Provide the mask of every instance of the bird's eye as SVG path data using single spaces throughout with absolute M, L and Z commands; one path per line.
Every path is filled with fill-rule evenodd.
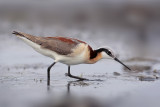
M 112 54 L 109 50 L 108 52 L 108 55 L 111 56 L 112 56 Z

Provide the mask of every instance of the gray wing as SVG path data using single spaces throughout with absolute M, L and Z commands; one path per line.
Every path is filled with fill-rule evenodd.
M 19 32 L 14 31 L 13 34 L 24 37 L 28 39 L 37 44 L 41 45 L 42 48 L 48 49 L 53 51 L 59 54 L 63 55 L 67 55 L 72 53 L 72 49 L 74 49 L 79 43 L 83 43 L 82 41 L 70 38 L 60 37 L 41 37 L 30 35 L 25 33 Z
M 72 43 L 66 42 L 63 41 L 53 37 L 51 38 L 41 37 L 44 38 L 40 40 L 39 43 L 41 46 L 43 48 L 51 50 L 61 55 L 67 55 L 72 53 L 72 49 L 73 49 L 80 43 L 76 42 Z

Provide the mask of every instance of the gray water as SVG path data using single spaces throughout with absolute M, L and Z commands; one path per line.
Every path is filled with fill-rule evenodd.
M 55 7 L 46 3 L 43 8 L 43 3 L 35 4 L 31 2 L 19 2 L 10 3 L 1 1 L 0 30 L 0 107 L 67 107 L 81 107 L 79 106 L 88 107 L 142 107 L 159 107 L 160 103 L 159 102 L 160 96 L 159 92 L 160 84 L 159 78 L 160 74 L 160 56 L 158 47 L 159 45 L 159 29 L 159 18 L 155 19 L 151 21 L 154 27 L 148 30 L 144 40 L 139 38 L 139 35 L 136 30 L 126 26 L 115 19 L 113 19 L 113 23 L 109 23 L 110 20 L 108 16 L 109 21 L 105 20 L 104 23 L 101 23 L 102 19 L 96 18 L 97 13 L 95 8 L 95 15 L 89 12 L 93 18 L 85 22 L 75 22 L 72 18 L 72 13 L 67 6 L 77 6 L 76 3 L 66 4 L 61 3 Z M 83 77 L 95 81 L 77 81 L 64 75 L 67 73 L 67 66 L 60 63 L 56 64 L 51 70 L 51 86 L 47 88 L 47 68 L 54 60 L 44 56 L 36 52 L 22 41 L 11 33 L 15 30 L 39 36 L 62 36 L 73 37 L 85 41 L 95 49 L 101 47 L 109 47 L 114 51 L 118 58 L 133 69 L 133 71 L 127 71 L 123 66 L 116 62 L 111 60 L 102 60 L 94 64 L 84 64 L 71 66 L 71 73 L 74 75 Z M 62 12 L 64 16 L 57 16 L 56 21 L 52 15 L 55 16 L 56 10 L 60 13 Z M 88 1 L 84 10 L 87 6 L 93 8 Z M 63 10 L 64 10 L 69 11 L 67 15 L 64 15 Z M 58 10 L 62 5 L 66 6 L 64 9 Z M 55 14 L 49 15 L 52 11 L 54 7 Z M 117 11 L 115 6 L 118 4 L 114 4 L 113 7 Z M 71 18 L 67 19 L 69 13 Z M 48 20 L 47 17 L 42 18 L 42 16 L 48 16 Z M 40 13 L 40 17 L 36 14 Z M 107 22 L 107 26 L 103 25 Z M 73 24 L 68 24 L 71 21 Z M 152 8 L 152 5 L 148 6 Z

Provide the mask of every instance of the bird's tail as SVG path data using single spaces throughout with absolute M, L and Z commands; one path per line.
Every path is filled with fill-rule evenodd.
M 25 37 L 26 34 L 25 34 L 21 32 L 13 31 L 12 35 L 13 34 L 15 34 L 17 36 Z
M 26 39 L 35 43 L 40 44 L 42 43 L 42 40 L 41 39 L 43 38 L 35 36 L 28 34 L 20 32 L 15 31 L 14 30 L 12 34 L 14 34 L 18 37 L 26 42 L 27 44 L 29 44 L 31 43 L 27 41 L 27 42 L 26 41 Z
M 15 31 L 14 30 L 12 34 L 15 34 L 16 36 L 22 38 L 20 37 L 25 38 L 32 41 L 32 42 L 36 42 L 37 41 L 37 37 L 32 35 L 20 32 Z

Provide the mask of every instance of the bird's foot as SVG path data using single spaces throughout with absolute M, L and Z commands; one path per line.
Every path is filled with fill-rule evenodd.
M 88 80 L 89 80 L 89 79 L 84 78 L 72 75 L 71 74 L 65 73 L 65 76 L 68 76 L 72 78 L 78 79 L 79 81 Z

